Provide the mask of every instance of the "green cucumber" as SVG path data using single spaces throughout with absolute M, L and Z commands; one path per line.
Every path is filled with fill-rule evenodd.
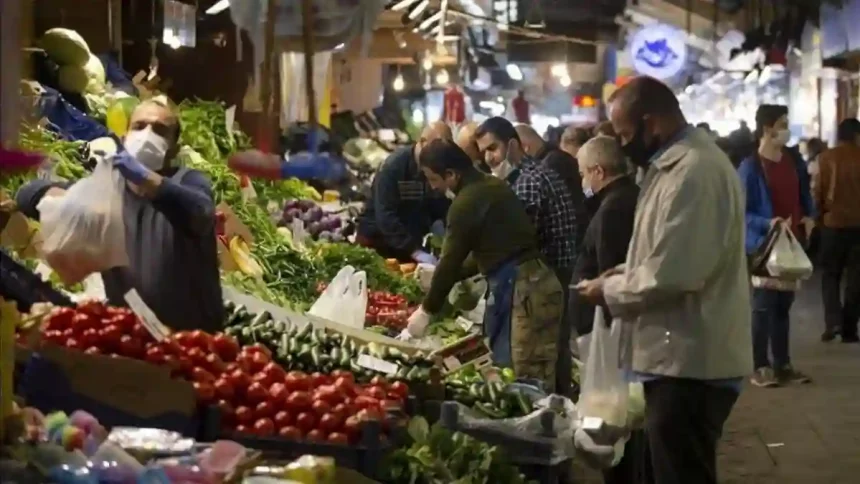
M 484 414 L 493 419 L 501 419 L 506 417 L 506 415 L 491 405 L 481 402 L 476 402 L 472 408 Z
M 310 336 L 313 330 L 311 323 L 308 323 L 302 327 L 298 332 L 296 336 L 297 336 L 298 339 L 303 340 L 307 340 Z
M 521 412 L 525 415 L 532 414 L 533 408 L 531 401 L 524 395 L 520 393 L 516 393 L 514 396 L 518 407 Z
M 264 310 L 254 316 L 251 320 L 250 325 L 253 326 L 259 326 L 270 321 L 272 317 L 270 313 Z

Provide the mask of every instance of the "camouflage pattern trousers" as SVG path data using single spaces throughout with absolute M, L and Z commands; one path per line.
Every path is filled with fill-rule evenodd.
M 556 366 L 558 358 L 559 333 L 564 311 L 564 294 L 563 287 L 552 269 L 541 260 L 532 260 L 520 263 L 515 283 L 511 319 L 511 354 L 514 371 L 518 377 L 538 379 L 544 383 L 547 391 L 555 391 Z

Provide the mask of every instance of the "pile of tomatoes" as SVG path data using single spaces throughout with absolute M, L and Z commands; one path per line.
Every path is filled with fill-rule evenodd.
M 42 328 L 43 338 L 56 344 L 94 354 L 141 359 L 153 364 L 169 366 L 172 376 L 190 381 L 195 389 L 199 404 L 218 406 L 224 431 L 259 436 L 344 444 L 358 442 L 364 421 L 378 420 L 384 429 L 386 412 L 403 406 L 410 390 L 405 383 L 397 381 L 390 383 L 378 376 L 367 385 L 357 384 L 351 371 L 335 371 L 329 375 L 318 373 L 289 372 L 273 361 L 270 349 L 258 344 L 242 347 L 233 337 L 222 334 L 211 335 L 202 331 L 178 332 L 163 341 L 157 342 L 129 309 L 110 307 L 98 302 L 86 302 L 75 308 L 56 308 L 46 318 Z
M 394 330 L 398 332 L 406 328 L 408 322 L 408 318 L 415 308 L 410 306 L 405 297 L 384 291 L 369 291 L 366 309 L 365 322 L 366 326 L 382 326 Z M 317 284 L 317 292 L 322 293 L 328 284 L 322 283 Z

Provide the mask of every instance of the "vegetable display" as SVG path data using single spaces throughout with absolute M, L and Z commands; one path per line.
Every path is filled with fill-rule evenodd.
M 497 370 L 497 374 L 501 377 L 500 381 L 486 381 L 483 376 L 472 368 L 465 368 L 445 379 L 446 397 L 469 407 L 490 419 L 499 419 L 520 417 L 529 414 L 534 410 L 531 400 L 525 395 L 516 391 L 509 391 L 506 386 L 514 381 L 514 375 L 511 369 Z
M 286 203 L 278 225 L 284 227 L 289 227 L 297 220 L 301 221 L 311 239 L 330 242 L 344 242 L 346 238 L 343 231 L 345 227 L 344 221 L 339 215 L 326 213 L 312 200 L 291 200 Z

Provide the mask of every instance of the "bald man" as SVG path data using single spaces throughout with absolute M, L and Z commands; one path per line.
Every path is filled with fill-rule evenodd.
M 397 259 L 402 262 L 411 262 L 435 264 L 437 259 L 423 248 L 423 238 L 431 232 L 440 234 L 444 232 L 444 222 L 450 202 L 446 197 L 431 189 L 417 163 L 418 156 L 425 145 L 433 140 L 440 139 L 452 140 L 451 128 L 443 122 L 433 122 L 424 129 L 417 143 L 412 146 L 403 148 L 392 153 L 379 170 L 374 179 L 371 196 L 366 202 L 365 211 L 359 219 L 356 241 L 361 245 L 375 249 L 383 257 Z
M 478 127 L 477 123 L 469 122 L 462 126 L 458 132 L 456 138 L 456 143 L 470 158 L 473 162 L 476 168 L 485 173 L 490 174 L 490 168 L 483 159 L 479 150 L 475 136 Z

